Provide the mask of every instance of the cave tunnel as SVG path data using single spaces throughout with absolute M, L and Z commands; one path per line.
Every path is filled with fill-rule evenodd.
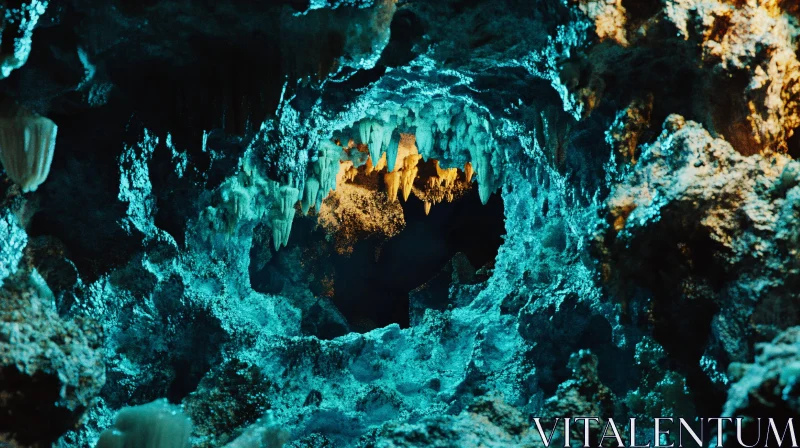
M 288 281 L 286 272 L 287 266 L 292 266 L 292 251 L 300 251 L 316 275 L 316 282 L 321 284 L 323 277 L 333 283 L 327 287 L 330 302 L 347 322 L 350 331 L 365 332 L 395 323 L 406 329 L 410 324 L 410 293 L 439 275 L 457 254 L 462 254 L 474 270 L 493 264 L 505 234 L 503 202 L 499 192 L 493 194 L 485 205 L 481 203 L 477 188 L 471 188 L 464 196 L 451 202 L 444 202 L 434 205 L 426 216 L 423 201 L 412 195 L 402 205 L 406 225 L 398 234 L 388 239 L 373 234 L 354 243 L 352 253 L 339 253 L 325 243 L 325 231 L 319 228 L 316 216 L 298 217 L 294 223 L 289 245 L 272 255 L 268 262 L 260 265 L 255 261 L 257 253 L 268 249 L 269 245 L 256 243 L 251 253 L 251 284 L 256 291 L 281 295 Z M 436 302 L 447 303 L 447 287 L 435 288 Z M 344 330 L 328 330 L 326 338 L 342 335 Z M 310 258 L 309 251 L 328 251 Z M 319 287 L 314 294 L 327 295 Z
M 479 199 L 477 188 L 472 188 L 468 194 L 456 201 L 436 204 L 426 217 L 422 201 L 412 195 L 403 205 L 406 226 L 400 233 L 387 241 L 369 238 L 359 242 L 350 256 L 336 254 L 333 258 L 336 275 L 335 293 L 332 300 L 354 330 L 365 331 L 395 323 L 404 328 L 409 326 L 409 292 L 431 280 L 458 253 L 464 253 L 473 268 L 478 269 L 494 262 L 505 232 L 503 203 L 499 193 L 493 194 L 485 206 Z

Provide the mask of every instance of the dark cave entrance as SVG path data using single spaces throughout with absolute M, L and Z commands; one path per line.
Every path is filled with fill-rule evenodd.
M 332 301 L 348 321 L 354 331 L 365 331 L 395 323 L 406 329 L 410 325 L 409 308 L 409 293 L 437 276 L 451 259 L 458 253 L 464 254 L 473 268 L 478 269 L 494 262 L 505 233 L 503 201 L 499 194 L 493 194 L 485 206 L 481 203 L 475 187 L 465 196 L 451 203 L 440 203 L 432 207 L 429 215 L 425 215 L 423 202 L 411 195 L 408 201 L 402 204 L 407 226 L 397 235 L 387 241 L 368 238 L 357 243 L 351 256 L 335 255 L 333 259 L 336 282 Z
M 440 203 L 433 206 L 429 215 L 425 215 L 423 202 L 413 195 L 402 204 L 406 225 L 400 233 L 387 240 L 373 235 L 356 243 L 351 254 L 338 254 L 325 240 L 325 232 L 316 225 L 316 217 L 296 217 L 288 247 L 272 253 L 271 244 L 264 240 L 255 241 L 251 250 L 250 284 L 256 291 L 290 296 L 297 286 L 307 287 L 310 280 L 316 303 L 309 304 L 308 299 L 298 299 L 297 304 L 304 314 L 303 332 L 327 339 L 341 335 L 349 331 L 364 332 L 396 323 L 405 328 L 411 326 L 409 293 L 429 282 L 433 286 L 426 293 L 442 308 L 446 307 L 451 273 L 446 271 L 457 259 L 462 267 L 467 262 L 473 272 L 493 264 L 505 233 L 503 201 L 499 193 L 493 194 L 485 206 L 481 203 L 477 188 L 472 188 L 464 196 L 450 203 Z M 299 264 L 305 265 L 302 276 L 293 271 Z M 306 326 L 306 319 L 314 320 Z

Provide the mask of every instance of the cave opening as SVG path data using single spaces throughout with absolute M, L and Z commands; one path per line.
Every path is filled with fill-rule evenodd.
M 481 202 L 476 188 L 472 188 L 465 196 L 456 201 L 436 204 L 426 216 L 423 202 L 413 195 L 402 204 L 406 222 L 405 229 L 387 241 L 371 238 L 359 241 L 350 255 L 337 254 L 332 257 L 335 273 L 335 286 L 332 301 L 349 323 L 352 330 L 361 332 L 395 323 L 406 329 L 410 324 L 409 294 L 441 273 L 446 264 L 458 254 L 463 254 L 475 270 L 493 263 L 505 235 L 503 201 L 499 194 L 493 194 L 485 206 Z M 439 297 L 440 301 L 446 301 L 448 297 Z M 445 288 L 440 294 L 448 294 Z
M 406 329 L 412 324 L 410 296 L 413 290 L 430 285 L 426 298 L 433 303 L 416 304 L 416 308 L 434 306 L 443 309 L 447 306 L 451 273 L 447 271 L 456 264 L 473 272 L 492 267 L 505 233 L 503 201 L 499 193 L 492 194 L 486 205 L 481 203 L 477 187 L 473 187 L 461 197 L 451 202 L 444 202 L 434 205 L 426 216 L 424 202 L 413 195 L 401 204 L 406 224 L 399 233 L 387 239 L 380 235 L 369 235 L 355 243 L 350 252 L 339 253 L 330 242 L 324 230 L 317 225 L 317 216 L 299 217 L 295 219 L 288 246 L 275 253 L 265 237 L 256 239 L 251 249 L 250 281 L 254 290 L 270 294 L 294 295 L 297 306 L 314 321 L 305 332 L 327 339 L 342 335 L 348 331 L 365 332 L 395 323 Z M 299 297 L 297 291 L 309 287 L 315 297 L 313 301 Z M 299 275 L 295 269 L 299 262 L 303 265 L 304 273 Z M 485 279 L 485 275 L 473 278 Z

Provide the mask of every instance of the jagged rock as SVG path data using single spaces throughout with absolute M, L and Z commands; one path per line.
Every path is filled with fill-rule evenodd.
M 715 139 L 698 124 L 672 115 L 665 122 L 663 132 L 653 144 L 644 146 L 641 158 L 633 169 L 612 191 L 606 203 L 606 222 L 596 245 L 601 255 L 600 271 L 632 321 L 653 327 L 656 338 L 667 350 L 695 369 L 699 369 L 701 356 L 712 356 L 715 368 L 705 373 L 711 382 L 732 361 L 744 362 L 751 358 L 750 343 L 771 338 L 776 332 L 793 324 L 797 318 L 792 291 L 798 274 L 795 231 L 797 220 L 794 173 L 796 163 L 785 156 L 741 155 L 723 139 Z
M 607 386 L 601 382 L 598 373 L 598 358 L 588 350 L 582 350 L 570 355 L 568 366 L 572 373 L 572 377 L 568 380 L 559 385 L 555 395 L 546 401 L 545 408 L 549 415 L 557 418 L 563 416 L 603 416 L 600 418 L 607 418 L 615 413 L 615 396 Z M 579 440 L 582 436 L 581 429 L 575 429 L 576 433 L 571 438 Z
M 601 41 L 607 38 L 612 40 L 621 45 L 626 46 L 628 45 L 626 25 L 627 20 L 625 7 L 622 4 L 622 0 L 616 0 L 611 2 L 604 0 L 581 0 L 579 3 L 580 10 L 586 14 L 595 24 L 595 30 Z
M 54 306 L 52 293 L 36 271 L 21 270 L 6 280 L 0 292 L 0 392 L 4 398 L 0 404 L 0 432 L 6 440 L 14 441 L 22 446 L 49 446 L 67 431 L 76 428 L 83 414 L 100 392 L 106 380 L 104 359 L 100 347 L 103 336 L 93 322 L 82 320 L 67 320 L 59 317 Z
M 28 241 L 28 236 L 19 225 L 16 216 L 8 211 L 0 217 L 0 288 L 3 284 L 3 280 L 16 273 L 23 256 L 23 251 Z
M 665 3 L 664 15 L 674 23 L 682 38 L 694 40 L 702 52 L 702 60 L 711 66 L 713 70 L 727 75 L 732 85 L 745 87 L 743 97 L 733 97 L 731 102 L 721 101 L 718 108 L 712 108 L 711 113 L 716 128 L 731 141 L 736 149 L 745 154 L 760 152 L 763 148 L 786 149 L 786 141 L 800 124 L 800 63 L 795 51 L 800 33 L 792 19 L 775 0 L 748 0 L 737 6 L 731 0 L 672 0 Z
M 771 342 L 758 344 L 756 348 L 755 363 L 735 363 L 728 367 L 732 382 L 723 411 L 725 415 L 743 416 L 749 425 L 754 423 L 753 418 L 768 416 L 775 419 L 781 429 L 785 423 L 784 419 L 795 416 L 800 412 L 800 392 L 798 388 L 798 375 L 800 375 L 800 327 L 792 327 L 781 333 Z
M 523 415 L 516 409 L 503 402 L 502 397 L 482 397 L 477 399 L 463 412 L 456 416 L 445 416 L 425 419 L 418 423 L 390 426 L 384 429 L 383 433 L 373 445 L 377 448 L 452 447 L 456 446 L 468 448 L 487 446 L 499 447 L 512 446 L 531 446 L 537 439 Z
M 283 447 L 289 436 L 274 420 L 271 413 L 267 413 L 264 417 L 249 427 L 242 435 L 232 442 L 224 447 L 228 448 L 279 448 Z
M 257 367 L 238 360 L 233 360 L 212 369 L 199 384 L 198 389 L 188 396 L 184 402 L 185 409 L 194 422 L 194 435 L 198 440 L 195 446 L 204 447 L 218 447 L 233 441 L 238 430 L 257 423 L 258 419 L 270 408 L 269 385 Z

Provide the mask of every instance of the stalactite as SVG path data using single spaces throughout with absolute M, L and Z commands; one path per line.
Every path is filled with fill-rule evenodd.
M 424 201 L 424 209 L 426 217 L 428 214 L 429 216 L 430 210 L 431 212 L 432 203 L 428 201 Z
M 384 153 L 379 157 L 377 164 L 373 165 L 373 161 L 372 156 L 369 156 L 365 165 L 365 174 L 369 176 L 374 172 L 378 172 L 382 170 L 382 169 L 386 167 L 386 154 Z
M 390 173 L 394 171 L 398 155 L 398 151 L 401 137 L 399 132 L 396 130 L 391 134 L 391 138 L 387 146 L 386 153 L 386 160 L 387 168 Z
M 320 168 L 320 184 L 322 199 L 328 195 L 331 190 L 335 190 L 336 186 L 336 180 L 340 166 L 340 160 L 341 148 L 330 142 L 325 142 L 322 146 L 317 164 Z
M 478 176 L 479 192 L 480 198 L 483 204 L 486 204 L 494 188 L 490 162 L 491 152 L 491 142 L 489 134 L 479 133 L 474 136 L 474 144 L 470 148 L 471 162 L 474 169 Z
M 275 203 L 270 213 L 273 236 L 273 245 L 276 251 L 281 247 L 287 246 L 295 211 L 294 205 L 298 201 L 299 193 L 298 189 L 290 185 L 283 185 L 274 189 L 275 199 Z
M 384 181 L 387 188 L 387 194 L 390 201 L 396 201 L 401 182 L 401 174 L 398 170 L 393 172 L 388 172 L 384 174 Z
M 358 127 L 359 131 L 360 143 L 365 145 L 369 145 L 372 130 L 373 120 L 368 119 L 360 121 Z
M 311 168 L 306 180 L 301 206 L 303 213 L 307 215 L 309 208 L 314 207 L 318 210 L 321 203 L 330 192 L 336 188 L 337 178 L 340 167 L 340 160 L 341 148 L 335 144 L 329 141 L 324 141 L 320 146 L 316 156 L 317 160 L 312 163 Z
M 434 163 L 438 178 L 437 180 L 439 185 L 443 186 L 446 188 L 450 188 L 457 178 L 458 172 L 458 168 L 446 168 L 448 169 L 441 168 L 438 160 L 435 160 Z
M 401 182 L 404 201 L 407 201 L 412 191 L 414 181 L 416 178 L 419 170 L 417 166 L 419 161 L 422 157 L 418 154 L 410 154 L 404 158 L 403 167 L 401 174 Z
M 314 177 L 310 177 L 306 179 L 304 191 L 304 195 L 301 206 L 303 214 L 307 214 L 312 205 L 315 205 L 317 201 L 317 197 L 320 189 L 320 181 Z
M 26 113 L 21 111 L 16 117 L 0 119 L 0 162 L 13 182 L 19 185 L 23 192 L 35 191 L 46 179 L 49 173 L 56 141 L 57 127 L 55 123 L 47 118 Z
M 433 131 L 429 123 L 421 123 L 417 125 L 415 133 L 417 149 L 424 160 L 427 161 L 433 149 L 434 138 L 433 137 Z
M 361 142 L 368 144 L 370 155 L 373 161 L 378 160 L 389 145 L 390 140 L 394 131 L 394 127 L 374 120 L 371 123 L 367 142 Z M 365 135 L 362 130 L 361 134 L 362 140 Z
M 466 162 L 464 168 L 464 170 L 466 177 L 467 182 L 470 183 L 472 182 L 472 178 L 474 173 L 473 168 L 471 162 Z

